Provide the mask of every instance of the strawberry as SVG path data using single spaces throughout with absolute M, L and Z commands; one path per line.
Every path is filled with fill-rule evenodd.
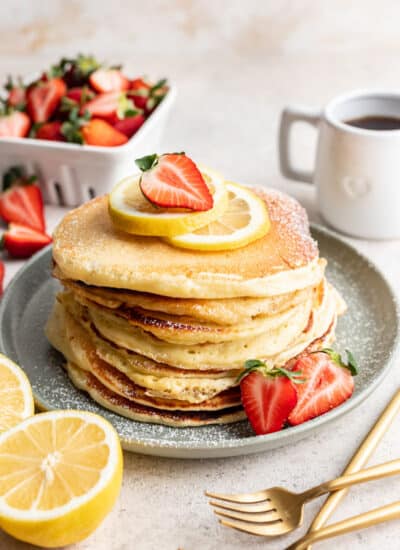
M 31 124 L 30 120 L 27 114 L 23 112 L 15 111 L 10 114 L 0 117 L 0 137 L 24 137 L 28 134 Z
M 338 406 L 348 399 L 352 394 L 354 389 L 353 375 L 357 373 L 354 357 L 348 351 L 348 364 L 344 363 L 338 353 L 330 349 L 326 349 L 318 352 L 301 355 L 293 366 L 297 371 L 301 371 L 302 376 L 306 381 L 302 384 L 297 386 L 298 401 L 296 406 L 289 415 L 289 424 L 297 425 L 327 412 L 333 408 Z
M 48 122 L 42 125 L 37 129 L 35 137 L 39 139 L 55 141 L 65 141 L 65 138 L 61 131 L 62 123 L 61 121 L 54 121 Z
M 40 188 L 36 185 L 25 185 L 12 187 L 0 195 L 0 216 L 7 222 L 11 222 L 28 226 L 38 231 L 45 232 L 45 225 L 42 194 Z
M 151 86 L 148 82 L 141 78 L 136 78 L 138 79 L 134 79 L 129 82 L 129 89 L 132 90 L 142 90 L 147 91 L 145 90 L 150 90 Z
M 128 139 L 126 135 L 116 129 L 104 120 L 94 118 L 89 121 L 87 125 L 83 127 L 81 131 L 83 136 L 84 142 L 89 145 L 106 146 L 112 147 L 122 145 L 128 141 Z
M 129 82 L 127 78 L 122 74 L 120 70 L 116 69 L 98 69 L 91 74 L 89 78 L 90 85 L 98 92 L 101 93 L 121 91 L 127 90 L 129 86 Z
M 27 258 L 42 248 L 50 243 L 52 239 L 46 234 L 21 224 L 11 223 L 7 231 L 4 233 L 3 240 L 4 247 L 10 255 L 16 258 Z
M 93 99 L 95 95 L 88 87 L 84 86 L 85 87 L 77 87 L 69 89 L 66 94 L 66 97 L 70 99 L 80 105 L 85 103 Z
M 88 111 L 91 116 L 104 119 L 110 121 L 115 122 L 117 119 L 117 113 L 121 92 L 110 92 L 108 93 L 100 94 L 93 99 L 86 103 L 81 107 L 81 113 Z
M 213 198 L 201 173 L 193 161 L 183 153 L 173 153 L 159 156 L 154 154 L 136 160 L 136 163 L 143 173 L 140 179 L 140 188 L 147 199 L 154 204 L 162 207 L 185 208 L 196 211 L 202 211 L 209 210 L 213 205 Z
M 5 271 L 5 267 L 4 263 L 0 261 L 0 295 L 2 295 L 4 290 L 3 284 L 4 282 Z
M 137 115 L 129 117 L 119 120 L 114 124 L 114 128 L 126 135 L 129 138 L 140 128 L 145 121 L 145 117 L 141 114 L 137 114 Z
M 10 89 L 8 95 L 7 102 L 9 106 L 17 108 L 19 107 L 20 108 L 24 106 L 26 101 L 26 91 L 24 87 L 21 87 L 17 86 L 19 87 L 14 87 Z
M 263 362 L 256 360 L 248 360 L 245 365 L 246 369 L 241 378 L 240 384 L 242 404 L 253 429 L 257 435 L 263 435 L 281 430 L 284 426 L 291 412 L 297 404 L 297 394 L 295 385 L 298 381 L 297 379 L 298 373 L 292 373 L 282 368 L 269 369 Z
M 39 81 L 29 88 L 27 96 L 27 108 L 28 112 L 35 123 L 46 122 L 56 110 L 62 98 L 66 93 L 66 86 L 64 82 L 61 78 L 50 78 L 47 82 Z

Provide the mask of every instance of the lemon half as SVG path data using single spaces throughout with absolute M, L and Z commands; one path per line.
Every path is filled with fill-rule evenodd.
M 14 426 L 23 420 L 34 414 L 34 404 L 31 387 L 27 377 L 19 366 L 2 354 L 0 354 L 0 433 Z
M 109 196 L 109 213 L 114 225 L 122 231 L 138 235 L 151 236 L 171 237 L 192 231 L 208 224 L 219 217 L 227 207 L 227 193 L 222 176 L 215 172 L 202 167 L 201 172 L 213 196 L 214 204 L 210 210 L 199 212 L 189 212 L 184 210 L 160 208 L 154 206 L 145 198 L 140 189 L 139 184 L 140 176 L 131 176 L 124 179 L 112 190 Z
M 264 236 L 270 228 L 270 221 L 267 209 L 264 201 L 248 188 L 231 182 L 224 182 L 228 193 L 228 203 L 226 209 L 218 218 L 207 225 L 191 232 L 166 239 L 167 242 L 176 247 L 206 251 L 212 251 L 231 250 L 242 247 Z
M 0 435 L 0 528 L 20 540 L 43 547 L 57 547 L 75 543 L 87 537 L 97 527 L 114 505 L 120 490 L 122 475 L 122 453 L 118 436 L 111 424 L 100 416 L 85 411 L 55 411 L 35 415 Z

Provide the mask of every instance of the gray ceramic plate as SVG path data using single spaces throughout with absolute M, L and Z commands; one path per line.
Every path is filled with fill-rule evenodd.
M 328 429 L 327 424 L 347 412 L 360 403 L 377 387 L 387 373 L 398 345 L 399 317 L 395 298 L 392 291 L 379 271 L 365 258 L 331 232 L 315 226 L 312 232 L 319 243 L 321 256 L 328 259 L 328 277 L 341 292 L 349 307 L 348 311 L 339 321 L 337 332 L 338 345 L 340 349 L 350 348 L 357 358 L 361 368 L 356 380 L 356 388 L 352 397 L 343 405 L 320 417 L 302 425 L 264 436 L 254 436 L 247 421 L 228 425 L 180 429 L 131 421 L 102 408 L 72 385 L 62 367 L 62 357 L 48 345 L 43 330 L 59 285 L 50 276 L 51 249 L 44 250 L 27 263 L 14 279 L 4 295 L 0 309 L 0 346 L 3 352 L 22 366 L 31 381 L 37 405 L 42 409 L 76 408 L 98 412 L 112 422 L 119 433 L 124 449 L 142 453 L 169 457 L 188 458 L 220 457 L 247 454 L 273 448 L 296 441 L 318 429 Z

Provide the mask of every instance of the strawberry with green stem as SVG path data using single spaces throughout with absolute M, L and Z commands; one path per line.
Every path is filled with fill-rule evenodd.
M 254 431 L 258 435 L 263 435 L 281 430 L 286 423 L 291 412 L 297 404 L 297 396 L 296 385 L 301 384 L 303 380 L 300 373 L 277 367 L 271 368 L 265 362 L 258 360 L 248 360 L 245 364 L 245 370 L 239 378 L 240 384 L 242 404 Z

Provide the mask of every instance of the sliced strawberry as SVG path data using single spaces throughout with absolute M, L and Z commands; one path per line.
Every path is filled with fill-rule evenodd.
M 36 138 L 45 140 L 58 141 L 65 141 L 65 138 L 61 131 L 62 121 L 54 121 L 45 123 L 41 126 L 40 126 L 36 132 Z
M 128 139 L 126 135 L 116 129 L 104 120 L 94 118 L 89 121 L 87 125 L 82 128 L 82 134 L 85 143 L 89 145 L 106 146 L 110 147 L 122 145 L 128 141 Z
M 129 117 L 119 120 L 114 124 L 114 128 L 126 135 L 129 138 L 140 128 L 145 121 L 144 115 L 138 114 L 137 115 Z
M 28 91 L 27 98 L 27 108 L 28 112 L 35 123 L 46 122 L 56 110 L 62 98 L 66 93 L 66 85 L 61 78 L 53 78 L 45 82 L 41 81 L 32 86 Z
M 5 267 L 4 263 L 0 261 L 0 295 L 2 295 L 4 290 L 4 281 L 5 271 Z
M 132 90 L 144 90 L 142 91 L 150 90 L 151 86 L 151 85 L 142 78 L 136 78 L 138 79 L 134 79 L 129 82 L 129 89 Z
M 50 243 L 52 239 L 46 234 L 26 226 L 14 223 L 11 223 L 3 238 L 4 247 L 10 255 L 16 258 L 27 258 Z
M 179 208 L 185 208 L 197 211 L 209 210 L 213 205 L 213 198 L 201 173 L 193 161 L 183 153 L 173 153 L 159 156 L 152 155 L 135 160 L 137 164 L 143 172 L 140 181 L 141 190 L 148 200 L 157 206 Z
M 0 195 L 0 215 L 7 223 L 12 222 L 25 225 L 42 232 L 45 232 L 45 225 L 42 194 L 40 188 L 36 185 L 14 186 Z
M 352 395 L 354 388 L 353 377 L 349 369 L 351 367 L 337 361 L 338 354 L 328 349 L 327 352 L 322 351 L 317 353 L 305 354 L 299 357 L 293 367 L 296 371 L 300 371 L 305 382 L 297 386 L 298 398 L 297 404 L 289 416 L 289 423 L 293 425 L 297 425 L 323 414 L 343 403 Z
M 74 101 L 80 105 L 89 101 L 94 98 L 95 94 L 87 87 L 74 87 L 76 88 L 72 88 L 67 91 L 66 97 Z
M 26 100 L 26 92 L 25 88 L 21 86 L 21 87 L 17 86 L 19 87 L 14 87 L 10 89 L 8 95 L 7 102 L 9 106 L 14 107 L 22 106 L 25 104 Z
M 93 117 L 102 118 L 106 120 L 115 122 L 117 119 L 117 113 L 121 92 L 111 92 L 109 93 L 100 94 L 90 101 L 84 104 L 81 109 L 81 113 L 88 111 Z
M 258 369 L 253 371 L 243 377 L 240 384 L 242 404 L 253 429 L 257 435 L 261 435 L 278 431 L 282 429 L 290 414 L 296 405 L 297 401 L 297 395 L 295 386 L 291 380 L 285 375 L 270 375 L 266 372 Z
M 28 134 L 31 124 L 30 120 L 27 114 L 19 111 L 15 111 L 10 114 L 5 116 L 0 117 L 0 137 L 24 137 Z
M 89 78 L 90 85 L 94 88 L 97 92 L 102 93 L 118 91 L 123 91 L 129 88 L 129 80 L 124 76 L 120 70 L 116 69 L 98 69 L 91 74 Z

